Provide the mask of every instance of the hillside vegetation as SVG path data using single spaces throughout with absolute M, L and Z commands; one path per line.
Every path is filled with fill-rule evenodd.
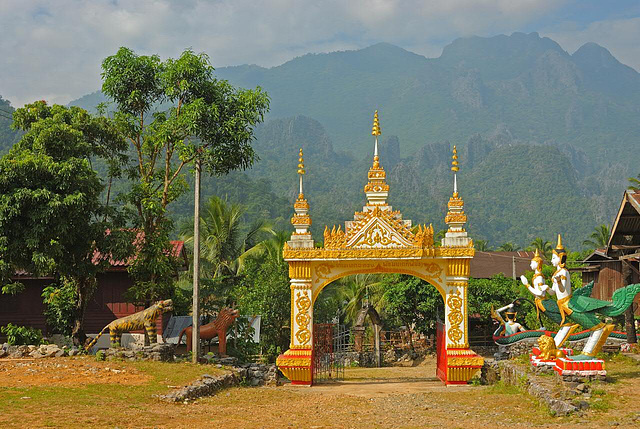
M 250 170 L 225 177 L 205 179 L 203 195 L 216 194 L 247 205 L 249 220 L 261 217 L 273 218 L 278 226 L 287 227 L 295 194 L 297 149 L 303 146 L 308 169 L 305 188 L 310 200 L 316 237 L 320 239 L 323 226 L 341 223 L 364 204 L 363 188 L 372 154 L 371 121 L 373 109 L 380 109 L 383 140 L 380 153 L 391 184 L 390 203 L 416 222 L 433 222 L 436 228 L 442 228 L 447 198 L 451 191 L 450 152 L 454 143 L 458 146 L 462 163 L 460 184 L 470 218 L 470 230 L 476 238 L 488 239 L 494 246 L 509 240 L 525 246 L 537 235 L 549 240 L 558 232 L 566 232 L 569 244 L 577 248 L 595 225 L 611 222 L 627 177 L 636 175 L 640 154 L 636 149 L 640 126 L 640 74 L 617 61 L 607 49 L 590 42 L 570 55 L 551 39 L 532 34 L 515 33 L 509 36 L 460 38 L 449 44 L 439 58 L 427 58 L 383 42 L 361 50 L 305 55 L 271 68 L 248 65 L 218 68 L 216 75 L 242 87 L 262 86 L 272 99 L 268 121 L 257 129 L 255 147 L 260 159 Z M 89 109 L 105 100 L 100 91 L 71 102 Z M 191 196 L 185 196 L 174 212 L 175 217 L 191 216 Z

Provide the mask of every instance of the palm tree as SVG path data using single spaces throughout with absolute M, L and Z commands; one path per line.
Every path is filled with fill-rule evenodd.
M 241 273 L 247 257 L 260 254 L 265 251 L 266 247 L 264 240 L 259 240 L 262 235 L 276 235 L 270 224 L 265 221 L 254 222 L 243 234 L 241 224 L 244 208 L 237 204 L 232 204 L 214 195 L 205 203 L 200 220 L 202 270 L 201 274 L 213 278 L 225 275 L 235 276 Z M 193 229 L 189 224 L 185 224 L 181 230 L 181 236 L 186 244 L 193 244 Z
M 531 242 L 530 246 L 535 250 L 537 249 L 540 253 L 546 260 L 550 260 L 552 250 L 552 246 L 550 242 L 546 241 L 539 237 L 537 237 Z
M 610 234 L 610 228 L 607 224 L 602 224 L 594 228 L 594 230 L 590 236 L 591 238 L 583 241 L 583 245 L 593 249 L 603 248 L 607 246 Z
M 509 242 L 505 242 L 496 250 L 500 251 L 513 252 L 520 250 L 521 250 L 521 247 L 516 244 Z
M 378 312 L 382 311 L 383 303 L 383 291 L 381 281 L 381 275 L 377 274 L 359 274 L 347 277 L 339 279 L 336 291 L 339 298 L 343 303 L 343 312 L 346 322 L 353 322 L 356 320 L 358 313 L 367 302 L 373 305 Z
M 485 251 L 490 251 L 491 249 L 487 240 L 474 240 L 474 246 L 475 250 L 480 251 L 487 252 Z
M 628 189 L 636 192 L 639 191 L 640 191 L 640 173 L 636 178 L 632 177 L 628 178 L 628 180 L 630 183 Z

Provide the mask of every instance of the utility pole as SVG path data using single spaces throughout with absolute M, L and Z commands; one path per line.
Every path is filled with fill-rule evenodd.
M 200 355 L 200 341 L 199 330 L 200 322 L 199 318 L 200 314 L 199 297 L 199 276 L 200 254 L 200 237 L 199 224 L 200 218 L 199 214 L 200 208 L 201 168 L 201 162 L 198 158 L 195 163 L 194 220 L 194 238 L 193 271 L 193 293 L 192 316 L 192 359 L 193 363 L 198 363 Z
M 516 263 L 515 256 L 512 256 L 512 276 L 513 280 L 516 280 Z

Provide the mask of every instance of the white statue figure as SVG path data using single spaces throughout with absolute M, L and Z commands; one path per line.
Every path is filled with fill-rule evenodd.
M 540 316 L 540 310 L 545 311 L 542 300 L 546 298 L 548 286 L 546 284 L 542 272 L 543 261 L 539 254 L 538 248 L 536 249 L 534 257 L 531 261 L 530 266 L 534 273 L 531 286 L 528 282 L 528 279 L 523 275 L 520 277 L 521 281 L 534 296 L 537 313 L 538 321 L 540 324 L 539 330 L 544 330 L 545 328 L 542 324 Z

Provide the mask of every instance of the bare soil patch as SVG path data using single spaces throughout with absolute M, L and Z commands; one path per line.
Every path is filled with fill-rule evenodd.
M 148 382 L 151 378 L 132 366 L 116 362 L 99 362 L 86 357 L 72 358 L 21 359 L 11 360 L 0 360 L 0 387 L 20 387 L 43 386 L 51 387 L 55 386 L 66 387 L 84 386 L 94 384 L 140 385 Z

